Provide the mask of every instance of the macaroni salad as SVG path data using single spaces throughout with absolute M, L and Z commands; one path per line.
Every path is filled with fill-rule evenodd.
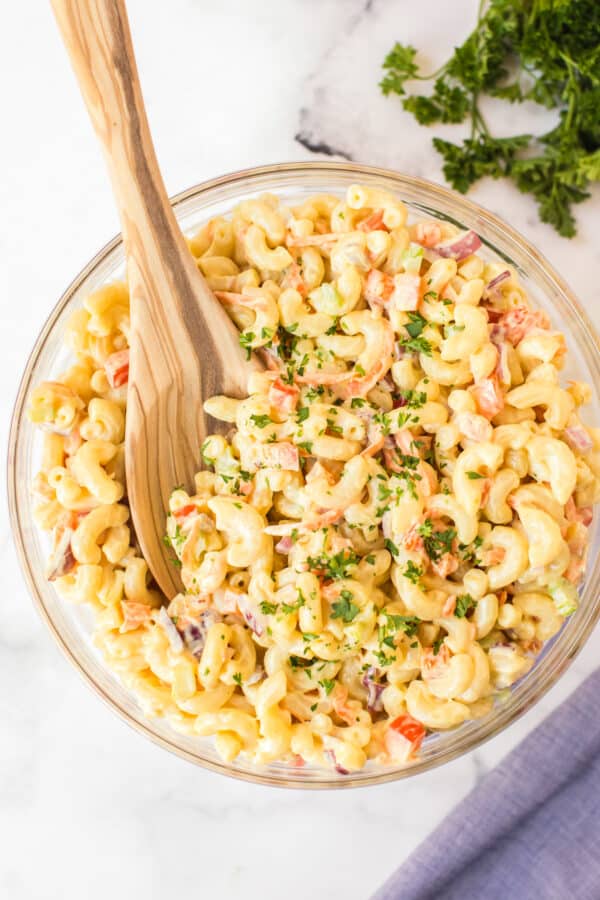
M 112 283 L 90 296 L 69 325 L 67 339 L 77 360 L 59 380 L 42 384 L 31 394 L 30 419 L 46 430 L 41 469 L 35 480 L 38 524 L 53 533 L 54 548 L 47 572 L 61 594 L 95 609 L 95 644 L 148 714 L 166 716 L 173 727 L 192 735 L 213 735 L 222 758 L 332 767 L 342 774 L 359 770 L 369 761 L 396 766 L 412 762 L 427 732 L 453 728 L 490 711 L 496 695 L 528 672 L 540 650 L 576 609 L 594 503 L 600 495 L 600 431 L 583 425 L 578 411 L 592 396 L 587 384 L 559 382 L 567 345 L 544 311 L 531 309 L 515 272 L 501 262 L 483 260 L 478 235 L 432 219 L 408 223 L 405 205 L 382 189 L 350 186 L 345 199 L 321 194 L 288 208 L 270 194 L 242 202 L 229 218 L 214 218 L 188 241 L 198 266 L 238 326 L 242 348 L 262 354 L 267 369 L 250 377 L 247 399 L 213 397 L 204 404 L 216 427 L 201 449 L 205 468 L 197 474 L 192 493 L 179 486 L 171 495 L 165 536 L 185 589 L 168 604 L 153 585 L 129 529 L 123 458 L 128 368 L 129 301 L 126 284 Z

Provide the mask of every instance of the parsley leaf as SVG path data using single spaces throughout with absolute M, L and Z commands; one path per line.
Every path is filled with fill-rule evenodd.
M 398 555 L 399 551 L 398 547 L 391 540 L 386 538 L 384 541 L 385 548 L 391 553 L 394 558 Z
M 466 594 L 457 596 L 454 614 L 457 618 L 465 618 L 470 611 L 476 608 L 477 602 L 468 594 Z
M 255 339 L 255 334 L 252 332 L 241 332 L 239 336 L 239 341 L 240 345 L 246 352 L 247 359 L 251 359 L 252 349 L 252 343 Z
M 297 600 L 292 604 L 281 603 L 281 608 L 284 614 L 290 614 L 296 611 L 306 604 L 306 599 L 299 588 L 297 594 L 298 592 Z
M 427 324 L 427 320 L 418 313 L 412 312 L 408 312 L 409 322 L 404 326 L 411 338 L 415 338 L 419 336 Z
M 340 600 L 336 601 L 332 604 L 332 608 L 331 619 L 341 618 L 345 624 L 351 623 L 358 614 L 360 610 L 359 606 L 352 602 L 353 595 L 351 591 L 346 590 L 342 590 L 340 596 Z
M 423 568 L 415 564 L 412 560 L 408 560 L 404 571 L 402 575 L 414 584 L 417 585 L 424 572 Z
M 289 659 L 292 669 L 303 669 L 310 668 L 318 660 L 314 659 L 308 659 L 294 655 L 290 655 Z
M 272 424 L 272 420 L 268 415 L 264 414 L 254 414 L 250 416 L 250 420 L 259 428 L 262 429 L 271 424 Z
M 319 679 L 318 684 L 323 687 L 327 696 L 331 693 L 335 686 L 335 679 L 330 679 L 324 678 L 320 680 Z
M 458 534 L 454 528 L 448 528 L 444 530 L 435 530 L 431 519 L 427 518 L 417 529 L 418 534 L 423 538 L 423 542 L 426 552 L 432 561 L 437 561 L 447 553 L 451 553 L 453 542 Z
M 403 45 L 396 43 L 384 60 L 383 67 L 386 72 L 380 84 L 381 89 L 385 96 L 393 92 L 401 95 L 405 94 L 404 87 L 405 81 L 413 79 L 417 76 L 419 66 L 415 63 L 416 49 L 409 45 Z
M 341 550 L 337 554 L 330 556 L 324 554 L 314 557 L 307 557 L 307 563 L 310 570 L 322 574 L 323 577 L 329 579 L 339 579 L 348 578 L 352 569 L 359 563 L 360 557 L 352 550 Z
M 400 338 L 398 342 L 402 347 L 411 352 L 422 353 L 427 356 L 432 356 L 432 347 L 429 341 L 423 337 L 418 337 L 416 338 Z
M 268 615 L 275 614 L 278 608 L 278 604 L 267 602 L 269 601 L 262 601 L 259 605 L 260 609 L 263 614 Z

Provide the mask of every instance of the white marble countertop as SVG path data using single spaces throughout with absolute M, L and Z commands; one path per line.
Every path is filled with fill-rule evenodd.
M 100 900 L 133 896 L 156 900 L 199 891 L 212 896 L 299 900 L 308 892 L 319 898 L 364 899 L 481 777 L 595 667 L 600 644 L 597 632 L 556 688 L 533 710 L 494 741 L 444 768 L 406 782 L 352 792 L 302 794 L 239 783 L 199 770 L 153 746 L 124 725 L 97 700 L 62 657 L 34 612 L 15 559 L 4 504 L 0 512 L 0 566 L 3 590 L 0 638 L 0 843 L 0 896 L 15 900 Z M 398 103 L 379 96 L 379 61 L 396 37 L 426 48 L 434 64 L 472 23 L 476 0 L 436 4 L 437 22 L 409 0 L 224 0 L 130 0 L 130 14 L 149 113 L 168 189 L 172 193 L 216 174 L 266 162 L 318 157 L 294 139 L 299 131 L 311 145 L 326 144 L 359 161 L 382 163 L 441 182 L 441 170 L 427 131 L 413 125 Z M 0 308 L 1 441 L 5 446 L 10 409 L 21 371 L 40 325 L 69 280 L 119 228 L 102 162 L 46 2 L 23 0 L 6 5 L 0 39 L 0 81 L 3 85 L 3 138 L 0 144 L 0 249 L 3 297 Z M 569 243 L 538 222 L 533 203 L 506 183 L 484 183 L 471 196 L 515 224 L 550 257 L 576 289 L 600 328 L 600 260 L 596 236 L 600 196 L 579 209 L 580 237 Z M 541 118 L 537 109 L 518 113 Z

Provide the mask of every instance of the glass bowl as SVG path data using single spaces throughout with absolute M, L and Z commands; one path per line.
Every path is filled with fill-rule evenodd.
M 133 697 L 108 670 L 89 639 L 90 621 L 85 609 L 62 601 L 44 575 L 48 546 L 46 538 L 33 523 L 30 487 L 39 457 L 40 437 L 23 415 L 29 393 L 36 384 L 58 374 L 69 356 L 62 343 L 66 321 L 87 295 L 106 282 L 124 275 L 123 246 L 118 236 L 96 255 L 63 294 L 41 331 L 22 377 L 13 415 L 8 458 L 8 484 L 11 521 L 20 562 L 36 606 L 63 652 L 95 691 L 132 727 L 164 748 L 203 767 L 238 778 L 277 786 L 303 788 L 342 788 L 374 784 L 412 776 L 453 759 L 500 732 L 546 693 L 585 643 L 599 615 L 600 552 L 598 516 L 591 527 L 590 564 L 577 612 L 568 620 L 560 633 L 545 647 L 532 670 L 498 700 L 487 717 L 466 723 L 451 732 L 431 734 L 424 742 L 419 759 L 407 768 L 380 768 L 371 763 L 362 771 L 346 776 L 313 767 L 293 768 L 279 763 L 260 768 L 239 759 L 228 764 L 219 759 L 210 739 L 185 736 L 174 731 L 164 720 L 145 718 Z M 432 215 L 474 230 L 483 241 L 482 253 L 499 256 L 517 270 L 535 305 L 547 309 L 554 325 L 565 333 L 570 353 L 565 376 L 600 385 L 600 347 L 594 330 L 574 295 L 544 257 L 508 224 L 455 193 L 426 181 L 380 169 L 351 164 L 310 162 L 268 166 L 227 175 L 196 186 L 174 197 L 173 206 L 183 231 L 192 232 L 209 218 L 229 211 L 238 201 L 265 191 L 297 201 L 309 194 L 324 192 L 341 194 L 354 182 L 383 186 L 397 193 L 417 215 Z M 589 415 L 590 421 L 600 423 L 600 407 L 595 397 Z

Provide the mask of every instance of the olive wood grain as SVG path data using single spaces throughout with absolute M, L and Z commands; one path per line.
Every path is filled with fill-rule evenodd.
M 200 463 L 200 446 L 207 432 L 207 421 L 202 406 L 204 399 L 216 393 L 244 396 L 248 372 L 261 366 L 255 358 L 246 362 L 240 348 L 237 330 L 208 287 L 196 265 L 177 224 L 161 178 L 144 107 L 125 6 L 123 0 L 52 0 L 53 9 L 95 130 L 104 152 L 122 225 L 131 300 L 130 370 L 126 430 L 126 472 L 128 497 L 137 538 L 153 576 L 169 598 L 179 589 L 178 577 L 162 541 L 169 492 L 177 485 L 193 486 L 193 475 Z

